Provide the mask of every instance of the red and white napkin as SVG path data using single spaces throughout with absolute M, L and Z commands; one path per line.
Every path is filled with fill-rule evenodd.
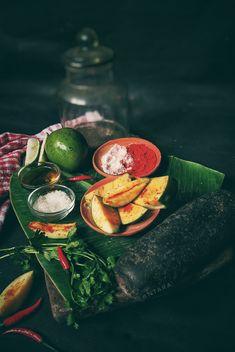
M 39 133 L 35 135 L 31 136 L 22 134 L 18 134 L 6 132 L 0 135 L 0 232 L 6 216 L 6 214 L 10 205 L 10 201 L 8 197 L 9 193 L 10 181 L 11 175 L 21 167 L 21 158 L 22 154 L 26 151 L 27 142 L 29 138 L 33 137 L 37 138 L 42 141 L 46 133 L 49 133 L 63 127 L 60 123 L 47 127 Z M 67 121 L 65 125 L 67 127 L 76 127 L 81 124 L 99 121 L 104 118 L 98 112 L 94 111 L 92 112 L 88 112 L 84 115 L 76 118 L 72 120 Z

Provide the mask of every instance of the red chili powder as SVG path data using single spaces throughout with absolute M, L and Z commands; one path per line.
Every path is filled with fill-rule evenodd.
M 130 203 L 126 205 L 123 209 L 123 211 L 128 213 L 131 212 L 132 208 L 133 210 L 133 205 Z
M 156 166 L 157 160 L 156 153 L 155 155 L 154 151 L 147 147 L 146 145 L 142 144 L 130 144 L 127 148 L 128 153 L 132 156 L 134 163 L 129 173 L 134 176 L 140 177 L 147 174 Z
M 23 282 L 20 282 L 16 283 L 11 287 L 7 290 L 6 295 L 7 299 L 11 297 L 14 297 L 17 292 L 19 288 L 22 283 Z

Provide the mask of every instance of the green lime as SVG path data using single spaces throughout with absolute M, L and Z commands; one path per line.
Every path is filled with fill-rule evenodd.
M 88 151 L 88 145 L 85 139 L 81 133 L 74 129 L 70 128 L 62 128 L 51 133 L 48 137 L 46 141 L 45 148 L 46 154 L 49 160 L 53 162 L 63 169 L 72 172 L 76 170 L 81 166 L 87 155 Z
M 40 143 L 38 139 L 34 138 L 29 138 L 27 142 L 26 152 L 25 161 L 25 166 L 30 164 L 36 161 L 38 157 L 40 147 Z

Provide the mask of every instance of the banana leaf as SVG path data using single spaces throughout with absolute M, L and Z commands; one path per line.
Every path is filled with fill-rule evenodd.
M 224 174 L 201 165 L 188 161 L 182 160 L 170 155 L 167 173 L 177 181 L 178 187 L 176 198 L 182 203 L 189 201 L 198 196 L 204 193 L 218 190 L 221 186 L 224 178 Z M 85 192 L 90 186 L 90 183 L 84 181 L 76 183 L 70 184 L 76 195 L 76 205 L 74 209 L 65 220 L 59 221 L 62 223 L 77 222 L 78 233 L 87 244 L 89 248 L 98 254 L 104 257 L 111 256 L 118 257 L 124 253 L 139 237 L 143 235 L 145 231 L 134 236 L 126 237 L 111 237 L 100 234 L 89 228 L 84 222 L 80 214 L 79 209 L 80 200 Z M 27 198 L 30 192 L 22 187 L 19 181 L 17 173 L 12 176 L 10 187 L 10 196 L 12 205 L 19 222 L 28 239 L 33 236 L 33 232 L 28 228 L 28 224 L 35 219 L 28 209 Z M 39 254 L 37 258 L 40 264 L 53 283 L 65 300 L 70 300 L 70 290 L 66 275 L 62 269 L 60 263 L 55 261 L 48 262 L 43 255 Z M 160 220 L 157 218 L 153 226 L 155 226 Z M 50 239 L 45 238 L 45 242 L 50 242 Z
M 213 192 L 221 188 L 224 180 L 225 175 L 220 172 L 194 162 L 183 160 L 174 156 L 169 156 L 169 161 L 167 171 L 167 175 L 175 179 L 177 183 L 177 190 L 175 199 L 179 204 L 183 204 L 188 202 L 206 193 Z

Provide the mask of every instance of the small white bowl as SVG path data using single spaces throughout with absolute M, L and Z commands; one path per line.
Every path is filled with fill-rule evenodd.
M 65 186 L 57 184 L 55 184 L 51 186 L 48 185 L 39 187 L 29 194 L 27 202 L 30 210 L 33 215 L 43 220 L 50 222 L 54 221 L 58 221 L 66 217 L 73 209 L 75 205 L 75 199 L 76 197 L 74 192 L 69 188 Z M 71 202 L 68 206 L 61 210 L 56 212 L 43 212 L 36 210 L 33 206 L 38 197 L 46 194 L 56 190 L 57 190 L 65 192 L 68 196 L 70 198 Z

